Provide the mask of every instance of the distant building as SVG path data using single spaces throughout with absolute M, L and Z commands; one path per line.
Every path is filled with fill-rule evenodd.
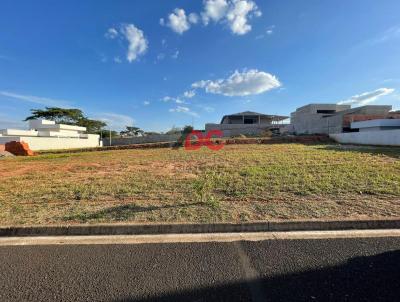
M 351 128 L 356 131 L 360 132 L 373 131 L 397 130 L 400 130 L 400 115 L 399 113 L 399 118 L 395 119 L 394 118 L 382 119 L 377 119 L 365 121 L 353 122 L 351 124 Z
M 400 146 L 400 116 L 399 118 L 379 119 L 365 121 L 353 122 L 351 123 L 351 127 L 354 132 L 349 132 L 330 134 L 330 137 L 340 143 L 350 144 L 373 145 Z
M 275 132 L 279 132 L 288 125 L 282 122 L 290 117 L 286 116 L 270 115 L 249 111 L 242 112 L 224 116 L 219 124 L 208 123 L 204 126 L 206 131 L 215 130 L 219 130 L 223 132 L 224 137 L 228 137 L 242 135 L 257 135 L 267 130 L 270 130 Z
M 347 132 L 355 132 L 359 129 L 350 127 L 352 122 L 392 118 L 400 118 L 400 114 L 394 112 L 390 112 L 393 106 L 387 105 L 370 105 L 353 108 L 349 105 L 325 104 L 311 104 L 298 108 L 291 114 L 291 123 L 293 132 L 297 134 L 329 134 Z
M 65 149 L 78 148 L 97 147 L 101 146 L 99 136 L 95 134 L 85 134 L 86 128 L 77 126 L 57 124 L 53 121 L 45 120 L 31 120 L 29 123 L 29 130 L 8 129 L 0 130 L 0 144 L 5 144 L 11 141 L 23 142 L 28 143 L 31 150 L 44 150 Z

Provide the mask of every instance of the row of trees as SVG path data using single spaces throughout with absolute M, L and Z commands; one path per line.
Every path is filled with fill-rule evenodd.
M 24 121 L 27 121 L 37 119 L 45 119 L 55 121 L 56 123 L 86 127 L 88 133 L 99 133 L 103 128 L 108 125 L 104 122 L 99 120 L 95 120 L 87 118 L 80 109 L 67 109 L 55 107 L 47 107 L 44 109 L 32 109 L 31 111 L 32 115 L 27 117 Z
M 83 111 L 79 109 L 68 109 L 56 107 L 47 107 L 44 109 L 31 109 L 31 115 L 27 117 L 24 121 L 27 121 L 37 119 L 45 119 L 53 121 L 59 124 L 63 124 L 81 126 L 87 128 L 87 133 L 98 134 L 105 138 L 111 134 L 112 137 L 120 136 L 127 137 L 132 137 L 152 135 L 161 133 L 155 132 L 145 132 L 138 127 L 130 126 L 126 126 L 125 130 L 118 132 L 106 129 L 107 124 L 100 120 L 90 119 L 84 115 Z M 190 126 L 186 126 L 183 128 L 174 127 L 165 134 L 185 134 L 190 133 L 194 128 Z

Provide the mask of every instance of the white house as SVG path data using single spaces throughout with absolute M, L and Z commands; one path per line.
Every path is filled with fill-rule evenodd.
M 8 129 L 0 130 L 0 144 L 5 144 L 11 141 L 23 142 L 27 143 L 32 151 L 44 150 L 67 149 L 80 148 L 97 147 L 102 146 L 99 135 L 93 134 L 85 134 L 86 128 L 77 126 L 57 124 L 53 121 L 45 120 L 41 120 L 33 120 L 29 121 L 29 130 Z
M 400 119 L 377 119 L 365 121 L 353 122 L 351 124 L 351 129 L 356 132 L 330 134 L 330 137 L 340 143 L 354 144 L 371 145 L 399 146 L 400 146 Z

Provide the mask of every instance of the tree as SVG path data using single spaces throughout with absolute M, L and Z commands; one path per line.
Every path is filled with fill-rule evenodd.
M 86 127 L 88 133 L 97 133 L 103 130 L 103 128 L 107 126 L 107 124 L 106 123 L 102 121 L 89 119 L 87 118 L 82 118 L 84 119 L 80 119 L 76 124 L 77 126 Z
M 182 128 L 177 127 L 173 126 L 170 130 L 165 133 L 168 134 L 181 134 L 182 132 Z
M 192 126 L 188 125 L 186 125 L 180 132 L 181 136 L 178 139 L 176 145 L 175 143 L 175 147 L 179 147 L 183 146 L 184 142 L 185 142 L 186 138 L 194 129 Z
M 56 107 L 47 107 L 44 109 L 31 109 L 32 115 L 27 117 L 24 121 L 32 120 L 37 119 L 45 119 L 49 120 L 54 121 L 58 124 L 62 124 L 73 125 L 79 126 L 86 127 L 88 133 L 99 133 L 103 128 L 107 126 L 105 122 L 97 120 L 93 120 L 88 118 L 84 116 L 82 110 L 78 109 L 68 109 Z
M 138 127 L 128 126 L 126 126 L 126 130 L 120 132 L 120 135 L 123 136 L 133 136 L 135 137 L 139 136 L 143 136 L 144 133 L 145 132 Z
M 182 134 L 186 136 L 185 137 L 194 130 L 193 126 L 189 125 L 188 125 L 184 126 L 184 127 L 182 131 Z
M 44 110 L 40 109 L 31 109 L 32 115 L 28 117 L 23 121 L 39 119 L 45 119 L 54 121 L 59 124 L 76 125 L 77 121 L 85 118 L 82 111 L 79 109 L 67 109 L 55 107 L 46 107 Z
M 159 135 L 162 133 L 151 131 L 147 131 L 149 132 L 144 132 L 144 134 L 142 135 L 147 136 L 155 135 Z

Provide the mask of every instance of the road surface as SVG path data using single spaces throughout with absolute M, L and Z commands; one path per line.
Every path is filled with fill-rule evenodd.
M 370 238 L 279 240 L 220 242 L 204 242 L 135 244 L 0 246 L 0 301 L 221 301 L 400 301 L 400 237 Z

